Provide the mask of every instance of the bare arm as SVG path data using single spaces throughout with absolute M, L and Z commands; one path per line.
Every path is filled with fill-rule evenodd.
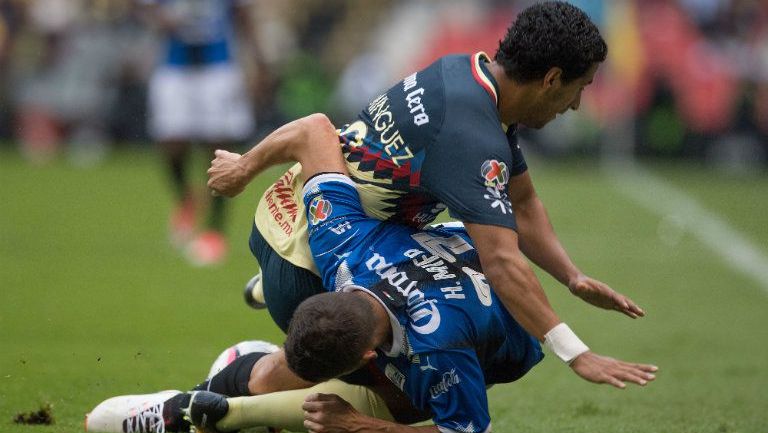
M 302 408 L 305 412 L 305 418 L 304 425 L 310 433 L 378 433 L 382 432 L 395 433 L 439 433 L 437 426 L 426 426 L 414 427 L 374 418 L 362 414 L 356 410 L 347 402 L 335 394 L 312 394 L 306 398 Z
M 267 168 L 282 163 L 297 161 L 302 164 L 302 171 L 306 179 L 319 172 L 336 172 L 347 174 L 346 168 L 335 127 L 324 114 L 314 114 L 291 122 L 277 129 L 243 155 L 218 149 L 208 171 L 208 186 L 213 192 L 229 197 L 233 197 L 241 193 L 254 177 Z
M 550 305 L 540 284 L 525 258 L 519 250 L 517 234 L 511 229 L 497 226 L 465 223 L 465 226 L 477 249 L 484 272 L 495 292 L 506 308 L 525 329 L 540 341 L 544 341 L 544 335 L 561 321 Z
M 549 273 L 565 286 L 580 273 L 557 238 L 543 204 L 539 199 L 533 186 L 529 172 L 510 178 L 509 188 L 510 200 L 514 210 L 520 235 L 519 243 L 520 249 L 524 254 L 540 267 Z
M 265 355 L 255 363 L 251 371 L 248 384 L 248 389 L 251 395 L 256 395 L 288 390 L 308 388 L 316 384 L 306 381 L 297 376 L 288 366 L 285 356 L 285 352 L 282 349 L 275 352 Z
M 521 325 L 532 335 L 540 341 L 544 341 L 545 335 L 561 321 L 552 308 L 538 280 L 518 248 L 517 236 L 513 230 L 495 226 L 475 224 L 464 224 L 476 246 L 483 269 L 495 292 L 506 308 Z M 652 365 L 631 363 L 603 356 L 587 351 L 572 360 L 570 365 L 574 372 L 584 379 L 596 383 L 607 383 L 619 388 L 625 388 L 625 381 L 642 385 L 655 378 L 652 373 L 658 369 Z
M 520 250 L 537 265 L 570 289 L 572 293 L 590 304 L 607 309 L 613 309 L 633 318 L 644 316 L 645 312 L 629 298 L 616 292 L 607 285 L 584 274 L 575 266 L 557 237 L 543 204 L 536 194 L 529 173 L 527 172 L 510 179 L 509 193 L 518 225 Z

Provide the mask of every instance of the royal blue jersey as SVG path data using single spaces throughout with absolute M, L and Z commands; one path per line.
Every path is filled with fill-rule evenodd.
M 141 0 L 145 3 L 159 5 L 163 13 L 180 22 L 179 26 L 167 34 L 164 63 L 169 66 L 175 67 L 210 65 L 231 62 L 233 58 L 234 29 L 233 22 L 233 10 L 236 6 L 245 2 L 244 0 Z
M 397 386 L 407 394 L 416 408 L 432 412 L 435 424 L 444 432 L 484 432 L 490 427 L 486 390 L 487 385 L 517 380 L 543 357 L 539 344 L 507 312 L 488 284 L 479 264 L 478 255 L 463 227 L 441 227 L 419 230 L 398 224 L 384 223 L 366 216 L 353 181 L 343 175 L 327 174 L 310 179 L 303 190 L 309 225 L 309 244 L 325 286 L 330 290 L 364 290 L 379 300 L 389 313 L 393 332 L 393 341 L 390 347 L 378 349 L 377 367 Z

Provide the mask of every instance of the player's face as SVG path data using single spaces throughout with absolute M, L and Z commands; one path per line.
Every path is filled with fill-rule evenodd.
M 521 122 L 529 127 L 539 129 L 570 109 L 576 110 L 580 107 L 581 96 L 585 87 L 592 83 L 599 64 L 595 63 L 583 76 L 568 82 L 562 81 L 562 73 L 558 68 L 554 68 L 548 73 L 543 82 L 537 103 L 532 104 L 529 118 Z

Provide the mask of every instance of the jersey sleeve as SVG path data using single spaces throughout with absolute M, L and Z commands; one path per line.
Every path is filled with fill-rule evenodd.
M 346 176 L 336 173 L 326 173 L 313 177 L 306 182 L 303 191 L 303 197 L 309 230 L 309 245 L 316 265 L 321 274 L 326 289 L 333 290 L 336 285 L 337 270 L 347 257 L 356 258 L 360 250 L 371 242 L 369 236 L 375 235 L 380 223 L 368 217 L 363 210 L 354 182 Z
M 486 125 L 477 129 L 469 127 L 446 126 L 438 141 L 429 149 L 422 175 L 422 184 L 440 201 L 446 205 L 451 216 L 464 222 L 496 225 L 516 229 L 516 222 L 507 190 L 510 178 L 526 171 L 527 167 L 512 127 L 505 135 L 498 123 L 488 121 L 476 125 Z
M 410 388 L 409 393 L 415 401 L 417 407 L 432 409 L 434 423 L 442 433 L 489 432 L 491 423 L 483 374 L 475 353 L 471 348 L 460 348 L 418 354 L 418 363 L 410 362 L 411 371 L 407 383 Z

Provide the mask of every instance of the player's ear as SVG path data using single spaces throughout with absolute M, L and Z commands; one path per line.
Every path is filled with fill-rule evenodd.
M 558 86 L 562 83 L 562 74 L 563 72 L 561 68 L 557 67 L 552 67 L 546 73 L 542 82 L 543 89 L 547 89 Z
M 375 350 L 367 350 L 363 355 L 363 359 L 366 363 L 367 362 L 374 359 L 378 356 Z

